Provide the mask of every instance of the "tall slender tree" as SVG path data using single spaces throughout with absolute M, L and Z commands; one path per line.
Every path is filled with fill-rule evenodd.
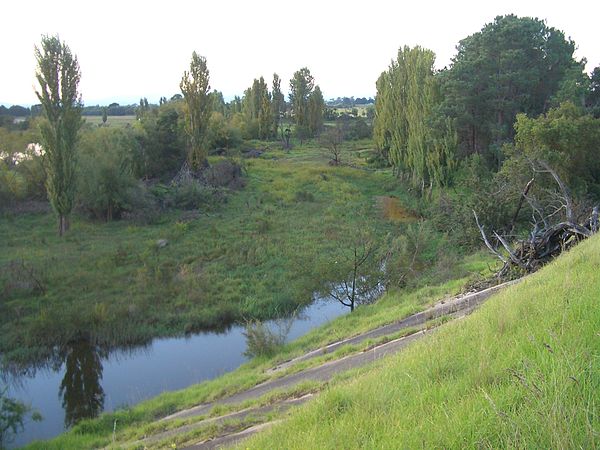
M 45 154 L 47 178 L 46 187 L 51 205 L 58 216 L 58 232 L 61 237 L 69 228 L 69 219 L 74 203 L 76 187 L 76 145 L 79 131 L 82 125 L 81 114 L 82 104 L 78 87 L 81 76 L 77 57 L 72 54 L 70 48 L 56 36 L 43 36 L 40 47 L 35 47 L 35 55 L 37 62 L 36 76 L 40 89 L 35 92 L 41 104 L 45 119 L 41 125 L 41 139 Z
M 374 129 L 374 139 L 379 149 L 388 154 L 388 158 L 398 175 L 404 176 L 416 186 L 423 186 L 427 183 L 445 184 L 448 179 L 448 168 L 452 163 L 453 159 L 455 135 L 452 120 L 447 120 L 436 113 L 440 101 L 439 84 L 435 78 L 433 68 L 435 56 L 432 51 L 418 47 L 411 48 L 406 46 L 399 49 L 397 58 L 377 81 L 376 111 Z
M 290 90 L 289 97 L 296 127 L 296 132 L 301 139 L 305 137 L 309 134 L 308 127 L 308 99 L 314 88 L 314 78 L 311 74 L 308 68 L 304 67 L 294 73 L 293 77 L 290 81 Z
M 314 137 L 320 133 L 323 127 L 323 119 L 325 104 L 323 96 L 319 86 L 317 85 L 308 97 L 307 114 L 307 122 L 309 135 Z
M 282 115 L 285 111 L 285 99 L 283 94 L 281 91 L 281 80 L 277 73 L 273 73 L 272 94 L 272 108 L 273 124 L 273 135 L 276 136 L 278 131 Z
M 207 128 L 213 105 L 213 101 L 210 95 L 209 74 L 205 57 L 199 55 L 194 51 L 192 55 L 189 72 L 185 70 L 180 84 L 180 88 L 187 106 L 185 117 L 185 129 L 188 140 L 188 161 L 192 168 L 196 170 L 207 165 L 207 159 L 208 151 L 206 143 Z

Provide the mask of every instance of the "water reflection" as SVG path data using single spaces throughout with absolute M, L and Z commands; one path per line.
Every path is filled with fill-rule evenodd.
M 81 339 L 68 345 L 63 351 L 62 357 L 65 362 L 65 373 L 59 388 L 59 397 L 62 397 L 62 405 L 65 412 L 64 424 L 67 429 L 83 419 L 96 417 L 102 412 L 104 407 L 105 393 L 100 383 L 103 371 L 102 359 L 107 357 L 107 352 L 102 350 L 87 339 Z
M 99 344 L 83 332 L 81 338 L 62 348 L 52 349 L 52 353 L 42 362 L 33 366 L 23 367 L 0 367 L 0 378 L 11 378 L 8 395 L 32 406 L 42 414 L 44 421 L 26 423 L 24 432 L 17 436 L 14 445 L 22 446 L 36 439 L 46 439 L 55 436 L 82 419 L 99 415 L 103 411 L 112 411 L 119 407 L 136 404 L 140 401 L 169 390 L 182 389 L 192 384 L 217 377 L 234 369 L 247 360 L 246 353 L 248 349 L 244 326 L 236 325 L 225 328 L 225 332 L 206 332 L 178 337 L 154 339 L 145 344 L 116 348 Z M 282 337 L 286 341 L 293 340 L 313 328 L 347 312 L 337 301 L 317 301 L 291 318 L 265 322 L 265 326 L 269 332 Z

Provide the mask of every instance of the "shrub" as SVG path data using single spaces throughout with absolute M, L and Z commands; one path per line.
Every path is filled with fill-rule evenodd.
M 122 214 L 122 218 L 129 220 L 141 225 L 152 224 L 156 223 L 160 216 L 161 210 L 161 206 L 157 198 L 143 183 L 139 182 L 129 188 L 127 194 L 127 203 L 125 210 Z
M 247 322 L 243 333 L 246 338 L 247 349 L 243 354 L 250 357 L 265 356 L 271 356 L 276 353 L 285 342 L 288 333 L 292 322 L 287 320 L 287 324 L 279 324 L 276 331 L 270 328 L 263 322 L 254 320 Z
M 217 190 L 209 186 L 206 186 L 199 181 L 192 179 L 172 188 L 169 205 L 180 209 L 189 210 L 213 207 L 218 198 Z
M 122 130 L 107 128 L 96 128 L 84 134 L 80 144 L 81 153 L 79 167 L 78 190 L 79 206 L 97 218 L 104 218 L 108 221 L 120 217 L 130 201 L 131 188 L 135 182 L 131 172 L 124 166 L 124 156 L 130 151 L 130 147 L 134 145 L 132 137 Z

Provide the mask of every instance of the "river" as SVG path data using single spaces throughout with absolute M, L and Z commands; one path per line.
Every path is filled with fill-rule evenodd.
M 52 438 L 62 432 L 82 417 L 96 416 L 103 411 L 110 411 L 129 405 L 133 405 L 163 392 L 181 389 L 202 381 L 215 378 L 238 367 L 248 359 L 245 355 L 246 343 L 243 326 L 233 326 L 225 332 L 219 333 L 211 332 L 201 333 L 185 337 L 156 339 L 146 346 L 135 349 L 119 350 L 104 353 L 85 341 L 77 343 L 65 352 L 65 358 L 57 370 L 46 369 L 37 371 L 34 376 L 20 379 L 10 384 L 8 395 L 30 405 L 44 417 L 41 422 L 27 421 L 24 431 L 18 435 L 8 448 L 22 446 L 34 440 Z M 338 302 L 318 300 L 306 308 L 292 320 L 287 337 L 288 341 L 295 339 L 313 329 L 349 311 Z M 269 322 L 268 327 L 277 327 L 277 322 Z

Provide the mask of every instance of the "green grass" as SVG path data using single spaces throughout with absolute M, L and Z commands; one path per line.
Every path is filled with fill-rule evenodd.
M 600 286 L 600 237 L 594 237 L 519 284 L 493 297 L 480 309 L 464 320 L 444 325 L 439 331 L 382 364 L 381 368 L 329 389 L 308 405 L 295 412 L 290 420 L 241 444 L 242 448 L 577 448 L 597 448 L 600 444 L 600 310 L 597 303 Z
M 111 127 L 122 128 L 135 123 L 136 119 L 136 115 L 130 115 L 128 116 L 108 116 L 107 119 L 106 125 Z M 95 126 L 102 125 L 102 116 L 82 116 L 86 123 Z
M 439 299 L 458 293 L 470 277 L 487 271 L 488 258 L 480 253 L 466 258 L 457 268 L 465 276 L 454 280 L 405 292 L 390 292 L 375 304 L 358 308 L 353 314 L 340 317 L 296 340 L 283 346 L 277 354 L 270 358 L 255 358 L 234 371 L 214 380 L 207 381 L 180 391 L 166 393 L 132 407 L 103 415 L 96 419 L 83 421 L 68 432 L 50 441 L 32 443 L 28 448 L 37 449 L 68 449 L 91 448 L 106 446 L 111 442 L 114 420 L 118 422 L 117 447 L 138 438 L 141 430 L 155 430 L 157 426 L 153 421 L 174 412 L 218 399 L 253 386 L 268 379 L 273 378 L 314 365 L 328 358 L 315 358 L 284 371 L 269 376 L 266 371 L 282 362 L 332 342 L 402 318 L 416 311 L 421 310 Z M 221 412 L 237 410 L 248 406 L 264 404 L 283 394 L 275 392 L 255 401 L 235 406 L 217 406 L 216 410 Z M 351 376 L 342 374 L 327 384 L 348 380 Z M 297 387 L 284 394 L 298 393 Z M 368 369 L 363 369 L 351 373 L 362 373 Z M 306 390 L 300 385 L 301 392 Z
M 340 239 L 366 225 L 373 227 L 382 235 L 402 232 L 402 226 L 383 219 L 375 207 L 375 196 L 386 194 L 405 196 L 389 171 L 372 171 L 346 167 L 330 167 L 322 150 L 312 143 L 289 152 L 269 151 L 264 158 L 246 161 L 248 186 L 241 191 L 229 194 L 227 204 L 192 221 L 183 222 L 184 212 L 167 212 L 156 225 L 139 226 L 123 220 L 110 223 L 94 222 L 82 217 L 74 217 L 71 231 L 62 239 L 56 236 L 55 218 L 50 214 L 0 217 L 0 235 L 7 237 L 0 242 L 0 268 L 22 259 L 43 283 L 46 292 L 34 294 L 29 290 L 9 292 L 0 304 L 1 351 L 8 360 L 26 362 L 48 356 L 49 348 L 60 346 L 84 332 L 101 345 L 109 346 L 142 342 L 148 338 L 218 327 L 248 318 L 267 319 L 288 313 L 310 302 L 314 292 L 325 280 L 318 268 L 320 262 L 331 261 L 335 256 Z M 348 146 L 349 160 L 361 165 L 356 143 Z M 169 246 L 159 249 L 155 246 L 158 239 L 168 239 Z M 11 280 L 0 276 L 0 284 L 9 285 Z

